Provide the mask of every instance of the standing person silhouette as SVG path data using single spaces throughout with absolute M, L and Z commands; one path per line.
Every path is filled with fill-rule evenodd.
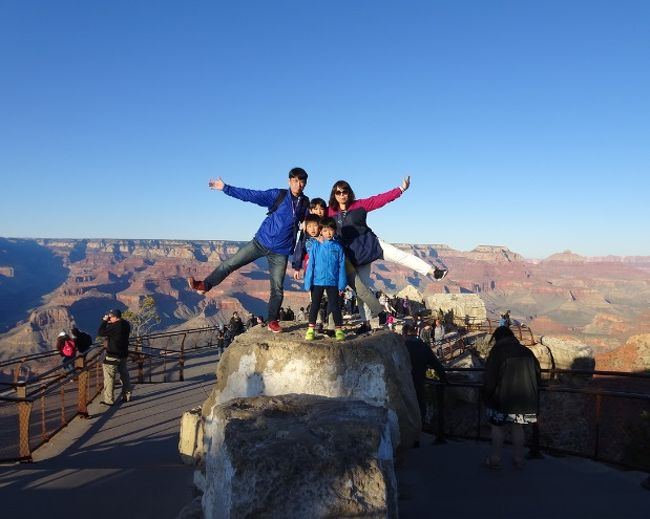
M 494 343 L 486 361 L 483 394 L 486 410 L 491 426 L 492 453 L 484 461 L 484 466 L 495 469 L 500 468 L 501 452 L 504 439 L 503 427 L 508 424 L 512 427 L 513 465 L 517 468 L 524 468 L 524 434 L 523 425 L 536 423 L 539 404 L 538 391 L 541 372 L 539 363 L 531 350 L 524 346 L 518 341 L 509 327 L 500 325 L 494 332 L 491 339 Z
M 103 363 L 104 389 L 104 398 L 101 402 L 102 405 L 112 406 L 114 402 L 114 376 L 119 372 L 122 388 L 121 397 L 124 402 L 130 402 L 132 389 L 127 365 L 129 338 L 131 330 L 130 323 L 123 318 L 120 309 L 111 309 L 102 319 L 97 335 L 106 338 L 106 354 Z
M 307 183 L 308 174 L 304 169 L 296 167 L 289 171 L 289 190 L 271 189 L 262 191 L 235 187 L 227 184 L 220 178 L 209 181 L 209 187 L 223 192 L 229 196 L 265 207 L 269 210 L 253 239 L 240 248 L 237 253 L 220 264 L 202 281 L 198 281 L 191 277 L 187 280 L 190 288 L 202 295 L 222 282 L 232 272 L 264 256 L 268 260 L 270 279 L 270 294 L 268 306 L 268 329 L 276 334 L 282 331 L 279 322 L 279 312 L 283 299 L 283 284 L 289 256 L 294 248 L 298 226 L 308 212 L 309 200 L 302 192 Z

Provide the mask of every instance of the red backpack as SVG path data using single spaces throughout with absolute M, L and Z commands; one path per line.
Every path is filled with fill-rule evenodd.
M 74 341 L 70 339 L 66 340 L 65 341 L 61 351 L 65 357 L 71 357 L 75 356 L 76 352 L 76 347 Z

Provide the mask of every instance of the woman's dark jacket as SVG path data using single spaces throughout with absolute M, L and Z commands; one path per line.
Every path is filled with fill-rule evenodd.
M 489 355 L 486 364 L 483 394 L 485 404 L 492 409 L 508 414 L 531 413 L 538 413 L 538 386 L 541 372 L 539 363 L 531 350 L 520 344 L 515 337 L 506 337 L 496 342 Z

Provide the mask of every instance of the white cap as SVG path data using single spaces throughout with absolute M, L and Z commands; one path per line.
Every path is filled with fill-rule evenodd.
M 62 337 L 67 335 L 68 334 L 64 331 L 61 331 L 58 335 L 58 337 Z

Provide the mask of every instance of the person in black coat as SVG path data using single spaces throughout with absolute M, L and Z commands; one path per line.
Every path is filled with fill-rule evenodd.
M 436 357 L 431 349 L 430 345 L 424 343 L 417 335 L 417 328 L 411 324 L 405 323 L 402 329 L 405 344 L 407 348 L 411 362 L 411 373 L 422 420 L 424 424 L 426 409 L 425 389 L 426 371 L 430 368 L 434 369 L 439 379 L 443 382 L 447 382 L 447 380 L 444 366 Z
M 515 337 L 511 329 L 506 326 L 500 326 L 494 332 L 491 340 L 495 344 L 487 357 L 483 390 L 483 397 L 486 407 L 487 415 L 491 425 L 492 453 L 485 461 L 485 465 L 490 468 L 499 468 L 504 437 L 503 426 L 510 423 L 512 427 L 513 455 L 513 463 L 516 468 L 523 468 L 524 460 L 524 425 L 536 422 L 539 402 L 538 393 L 541 371 L 539 363 L 531 350 L 521 344 Z
M 104 398 L 100 403 L 109 406 L 113 405 L 114 381 L 115 376 L 118 371 L 122 385 L 121 399 L 125 402 L 130 402 L 132 389 L 127 365 L 128 357 L 129 338 L 131 330 L 130 323 L 123 318 L 120 309 L 112 309 L 104 316 L 99 328 L 97 335 L 105 338 L 106 354 L 103 363 L 104 387 Z

